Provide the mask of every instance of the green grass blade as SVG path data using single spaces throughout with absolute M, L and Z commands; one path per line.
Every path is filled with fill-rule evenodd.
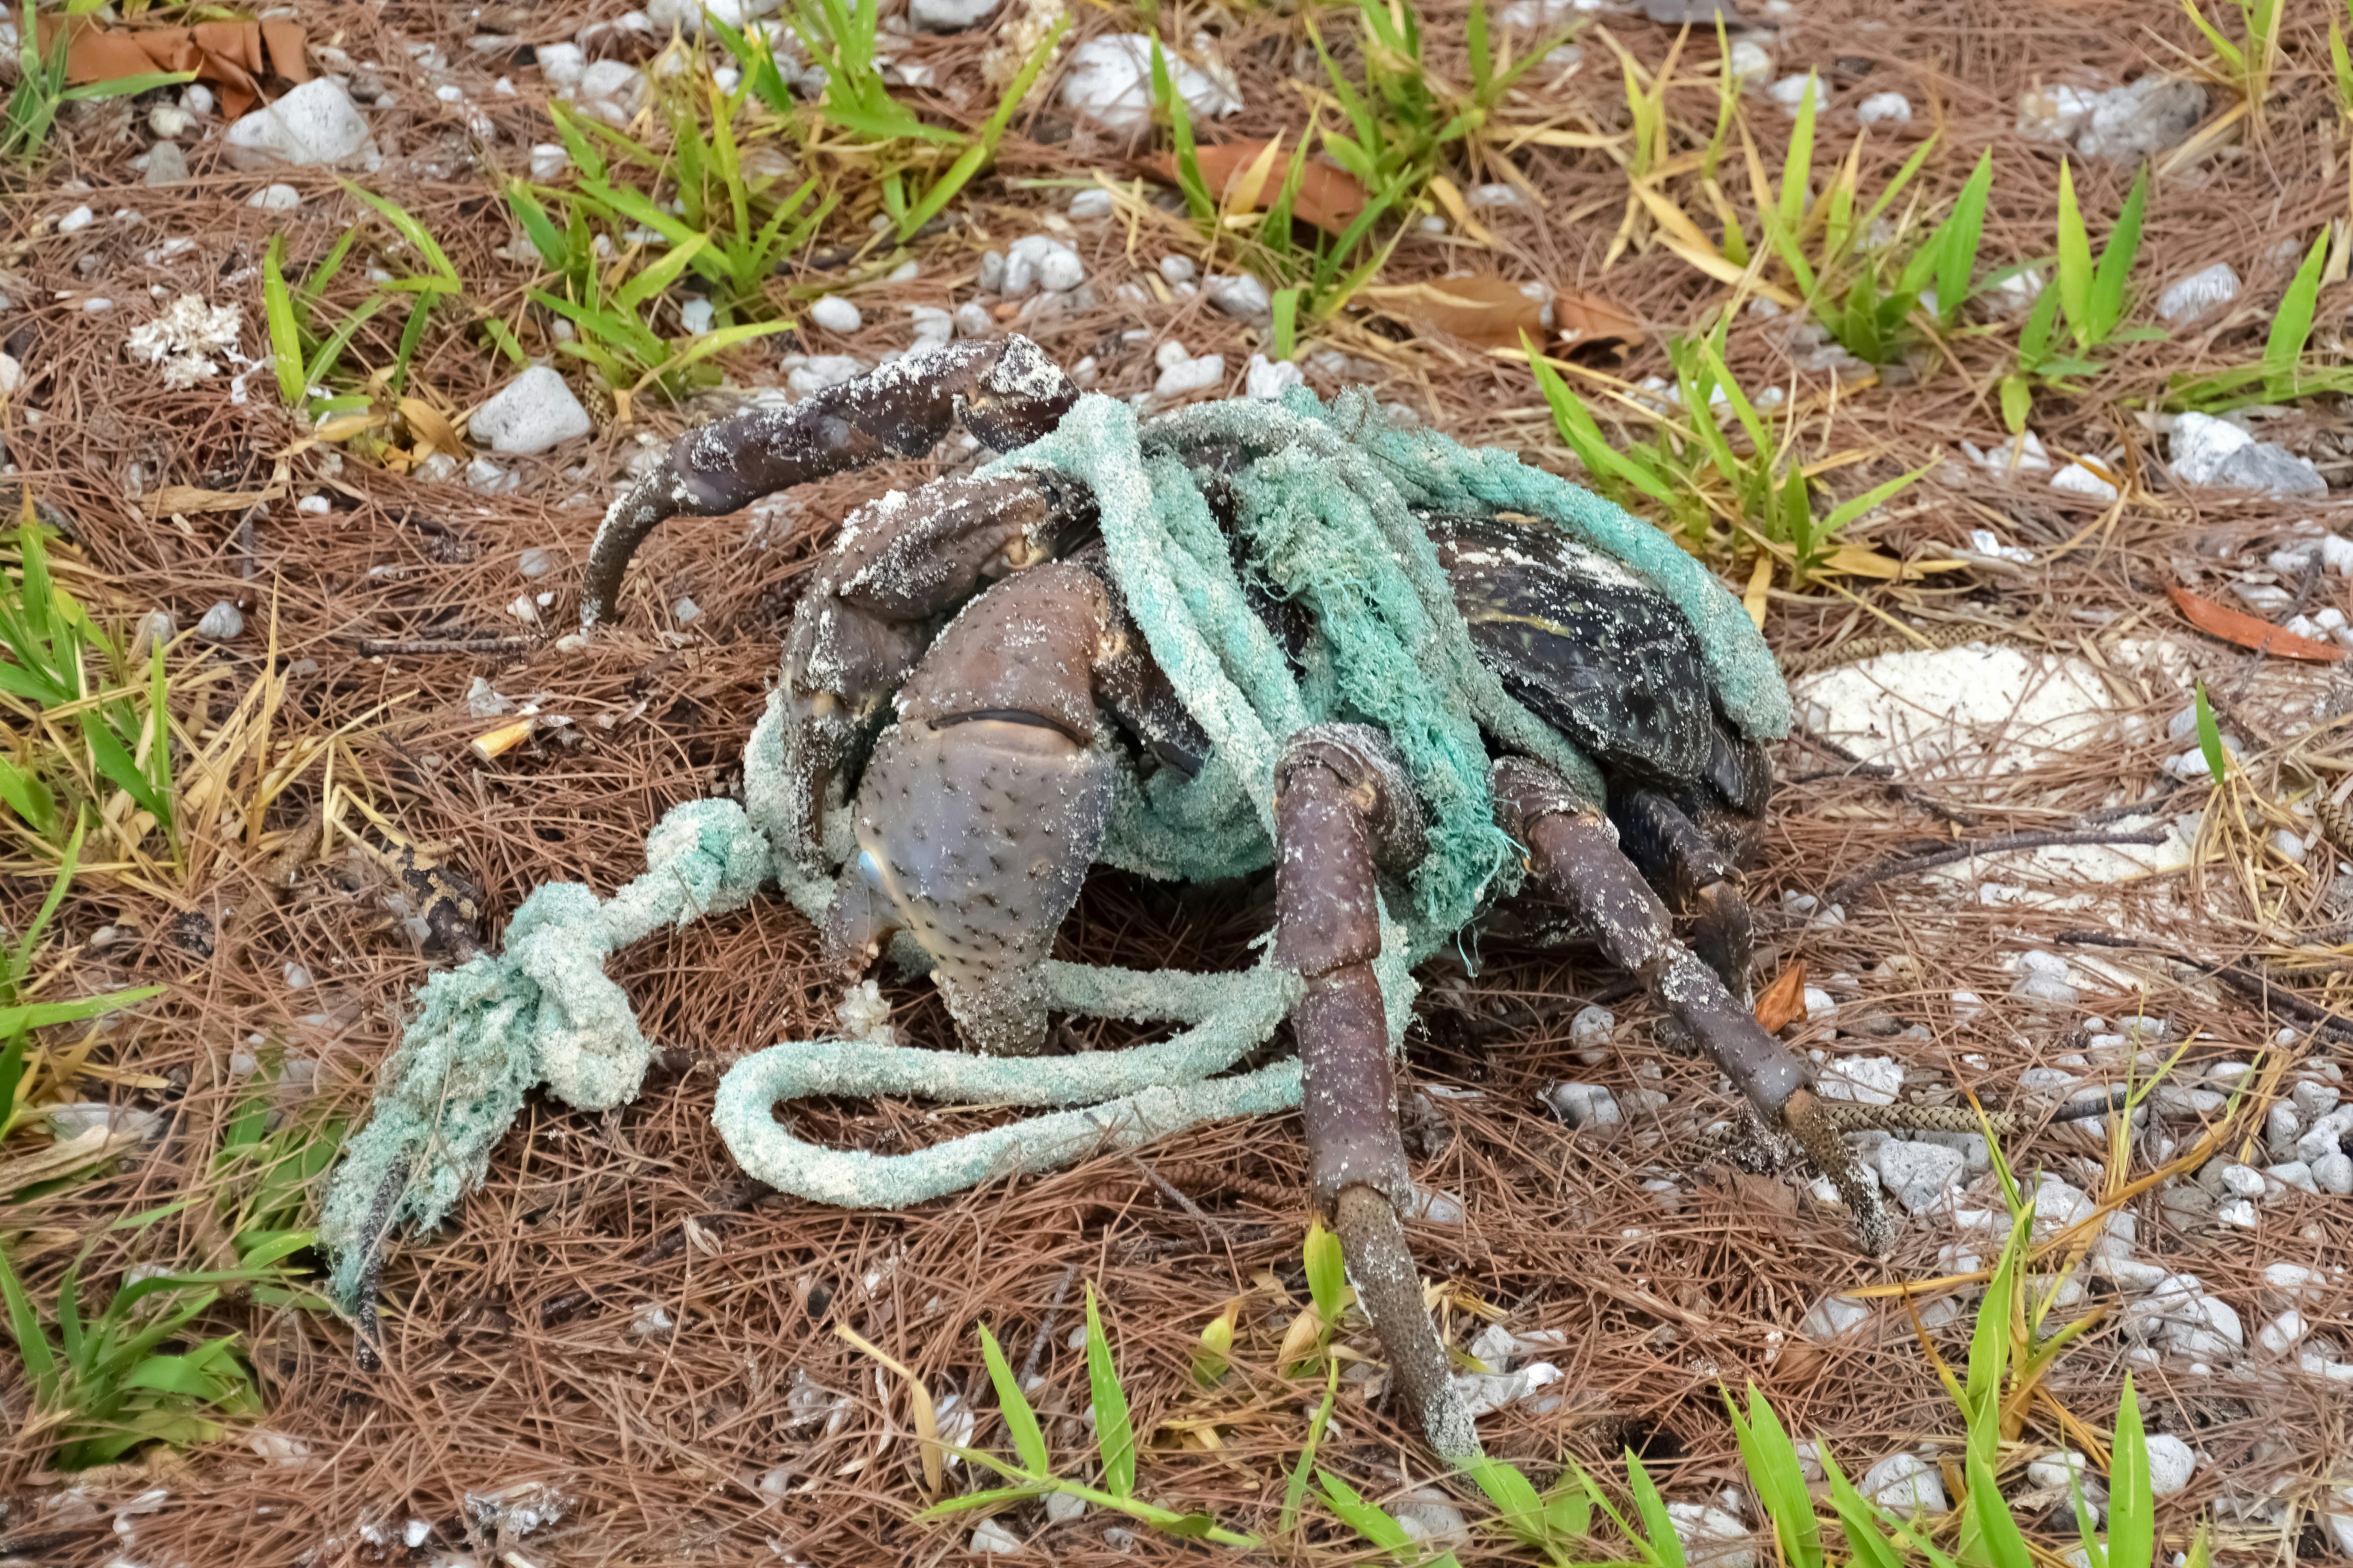
M 1032 1473 L 1041 1478 L 1051 1475 L 1050 1456 L 1036 1415 L 995 1338 L 984 1324 L 977 1327 L 986 1367 L 999 1401 L 1000 1413 L 1019 1458 Z
M 1345 1267 L 1341 1244 L 1335 1235 L 1324 1229 L 1319 1220 L 1313 1221 L 1303 1247 L 1303 1261 L 1309 1292 L 1318 1315 L 1328 1325 L 1338 1321 L 1345 1301 Z
M 2155 1506 L 2145 1432 L 2132 1375 L 2126 1373 L 2112 1448 L 2109 1481 L 2109 1515 L 2105 1568 L 2152 1568 L 2156 1533 Z
M 1937 232 L 1936 281 L 1939 321 L 1948 329 L 1957 321 L 1959 312 L 1969 293 L 1976 260 L 1982 240 L 1983 222 L 1989 198 L 1993 174 L 1992 154 L 1989 148 L 1983 153 L 1951 212 Z
M 2201 679 L 2195 687 L 2195 706 L 2196 726 L 2200 750 L 2214 784 L 2219 786 L 2224 782 L 2228 769 L 2228 752 L 2222 745 L 2218 725 Z
M 2108 236 L 2092 283 L 2089 306 L 2092 342 L 2105 342 L 2116 329 L 2123 317 L 2127 279 L 2138 249 L 2148 186 L 2147 170 L 2145 165 L 2137 176 L 2118 216 Z
M 1096 1442 L 1102 1458 L 1104 1489 L 1115 1497 L 1127 1498 L 1133 1491 L 1136 1462 L 1136 1444 L 1128 1405 L 1114 1366 L 1111 1348 L 1102 1324 L 1095 1295 L 1091 1283 L 1085 1292 L 1088 1374 L 1096 1419 Z
M 290 408 L 300 409 L 307 395 L 300 328 L 290 291 L 283 273 L 284 244 L 282 234 L 272 235 L 265 250 L 263 278 L 265 313 L 272 353 L 273 370 L 284 404 Z
M 2315 318 L 2319 287 L 2330 240 L 2330 233 L 2325 228 L 2308 251 L 2283 299 L 2269 332 L 2263 362 L 2267 394 L 2283 397 L 2292 395 L 2297 373 Z
M 1662 1500 L 1640 1459 L 1629 1450 L 1626 1454 L 1630 1489 L 1643 1524 L 1651 1557 L 1664 1568 L 1686 1568 L 1686 1562 L 1680 1537 L 1675 1532 Z
M 1976 1528 L 1977 1538 L 1989 1568 L 2033 1568 L 2033 1557 L 2000 1490 L 1989 1460 L 1973 1446 L 1966 1459 L 1966 1478 L 1968 1489 L 1968 1511 Z
M 1744 1421 L 1727 1391 L 1725 1396 L 1741 1453 L 1751 1481 L 1780 1539 L 1785 1562 L 1798 1568 L 1822 1568 L 1824 1553 L 1820 1526 L 1793 1443 L 1764 1394 L 1753 1383 L 1749 1385 L 1747 1418 Z
M 1317 1477 L 1326 1505 L 1341 1521 L 1360 1535 L 1395 1555 L 1411 1552 L 1413 1540 L 1400 1523 L 1377 1506 L 1368 1502 L 1344 1480 L 1327 1471 L 1318 1469 Z
M 1786 158 L 1776 215 L 1777 237 L 1792 243 L 1799 233 L 1805 215 L 1807 186 L 1811 175 L 1816 106 L 1819 89 L 1815 73 L 1810 69 Z
M 1307 1436 L 1287 1480 L 1277 1534 L 1288 1538 L 1294 1530 L 1306 1490 L 1308 1477 L 1335 1404 L 1339 1364 L 1335 1359 L 1327 1364 L 1324 1396 L 1311 1419 Z
M 2097 342 L 2091 334 L 2091 295 L 2093 270 L 2087 230 L 2077 203 L 2069 163 L 2063 158 L 2059 184 L 2057 230 L 2057 278 L 2061 307 L 2080 347 L 2089 348 Z
M 62 1384 L 56 1357 L 35 1309 L 4 1249 L 0 1249 L 0 1302 L 5 1302 L 10 1331 L 32 1387 L 37 1409 L 55 1408 Z

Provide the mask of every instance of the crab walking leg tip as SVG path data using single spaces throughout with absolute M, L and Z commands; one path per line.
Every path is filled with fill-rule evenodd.
M 1300 973 L 1307 990 L 1292 1015 L 1303 1067 L 1302 1107 L 1314 1201 L 1329 1215 L 1401 1396 L 1434 1448 L 1449 1459 L 1479 1457 L 1476 1429 L 1452 1384 L 1445 1349 L 1422 1299 L 1419 1278 L 1398 1215 L 1414 1195 L 1399 1131 L 1388 1028 L 1374 961 L 1382 952 L 1377 870 L 1409 867 L 1425 851 L 1426 830 L 1418 799 L 1388 738 L 1363 725 L 1324 724 L 1301 731 L 1291 739 L 1276 766 L 1277 905 L 1276 961 Z

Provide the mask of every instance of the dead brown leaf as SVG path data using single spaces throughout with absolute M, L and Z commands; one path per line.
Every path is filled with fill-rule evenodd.
M 2282 658 L 2315 662 L 2338 662 L 2345 657 L 2341 648 L 2297 636 L 2257 617 L 2232 609 L 2192 593 L 2176 584 L 2168 589 L 2173 603 L 2198 629 L 2245 647 Z
M 1442 333 L 1488 347 L 1516 347 L 1525 337 L 1543 341 L 1542 303 L 1522 291 L 1521 286 L 1493 273 L 1400 285 L 1366 288 L 1358 296 L 1382 313 L 1421 331 Z
M 224 120 L 235 121 L 262 101 L 261 80 L 273 76 L 295 86 L 310 79 L 304 27 L 289 20 L 201 22 L 192 26 L 111 29 L 88 17 L 75 16 L 64 20 L 68 81 L 75 86 L 162 72 L 194 72 L 199 80 L 218 86 Z
M 461 459 L 465 455 L 463 445 L 450 421 L 437 409 L 417 398 L 404 397 L 398 400 L 398 408 L 407 425 L 414 444 L 420 448 L 418 455 L 421 460 L 424 447 Z
M 1646 335 L 1639 321 L 1629 311 L 1612 302 L 1578 290 L 1563 289 L 1554 296 L 1555 329 L 1561 342 L 1576 346 L 1614 342 L 1630 347 L 1640 343 Z
M 1768 1033 L 1774 1033 L 1806 1016 L 1804 998 L 1806 966 L 1803 959 L 1796 960 L 1778 976 L 1758 997 L 1755 1005 L 1755 1015 L 1759 1025 Z
M 1198 147 L 1197 159 L 1204 184 L 1220 203 L 1240 212 L 1257 211 L 1279 197 L 1288 172 L 1288 154 L 1282 151 L 1282 137 L 1273 141 L 1242 141 Z M 1303 165 L 1301 182 L 1293 202 L 1293 216 L 1330 233 L 1340 234 L 1362 213 L 1369 197 L 1354 175 L 1313 157 Z M 1179 178 L 1175 155 L 1164 152 L 1145 161 L 1145 166 L 1159 178 L 1174 184 Z M 1269 171 L 1252 180 L 1252 168 L 1271 148 L 1275 153 Z

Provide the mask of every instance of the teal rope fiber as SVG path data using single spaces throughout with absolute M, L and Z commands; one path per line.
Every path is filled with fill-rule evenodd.
M 1198 777 L 1117 769 L 1119 801 L 1101 858 L 1156 878 L 1204 881 L 1271 863 L 1273 768 L 1288 736 L 1335 718 L 1375 723 L 1393 738 L 1433 819 L 1430 851 L 1405 886 L 1385 890 L 1379 976 L 1393 1043 L 1401 1039 L 1416 988 L 1409 970 L 1517 877 L 1518 851 L 1493 825 L 1482 733 L 1550 763 L 1599 797 L 1592 763 L 1515 702 L 1479 661 L 1415 508 L 1504 508 L 1551 521 L 1659 587 L 1690 617 L 1730 716 L 1751 736 L 1786 733 L 1789 702 L 1761 638 L 1726 591 L 1655 529 L 1512 458 L 1388 426 L 1366 395 L 1345 394 L 1329 408 L 1296 390 L 1283 401 L 1197 405 L 1140 426 L 1126 405 L 1090 395 L 1048 437 L 997 466 L 1057 468 L 1091 485 L 1128 612 L 1213 748 Z M 608 953 L 664 926 L 740 907 L 770 879 L 812 921 L 823 918 L 833 887 L 775 848 L 786 843 L 782 702 L 775 695 L 745 747 L 744 804 L 700 800 L 673 808 L 648 838 L 648 871 L 606 901 L 572 883 L 542 887 L 510 921 L 505 950 L 429 979 L 383 1078 L 373 1119 L 348 1144 L 326 1201 L 320 1237 L 336 1255 L 335 1295 L 350 1305 L 378 1224 L 434 1225 L 480 1179 L 491 1150 L 536 1084 L 586 1110 L 633 1099 L 649 1054 L 625 994 L 602 971 Z M 1295 1060 L 1219 1079 L 1271 1035 L 1301 992 L 1269 954 L 1253 969 L 1218 975 L 1049 963 L 1048 989 L 1060 1011 L 1181 1026 L 1169 1038 L 1124 1050 L 1016 1060 L 916 1050 L 867 1038 L 786 1043 L 749 1056 L 722 1079 L 713 1119 L 745 1172 L 782 1190 L 843 1205 L 898 1208 L 1012 1171 L 1052 1169 L 1106 1143 L 1129 1144 L 1200 1122 L 1297 1104 Z M 812 1095 L 911 1094 L 944 1101 L 1065 1108 L 897 1157 L 830 1150 L 793 1139 L 773 1116 L 777 1101 Z M 1250 608 L 1227 540 L 1186 460 L 1223 454 L 1250 565 L 1267 589 L 1306 605 L 1314 637 L 1294 666 Z M 916 973 L 928 961 L 902 937 L 893 954 Z M 379 1198 L 406 1172 L 387 1215 Z M 826 841 L 847 842 L 838 813 Z

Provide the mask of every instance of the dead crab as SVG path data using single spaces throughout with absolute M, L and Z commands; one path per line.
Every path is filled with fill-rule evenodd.
M 1107 526 L 1114 497 L 1029 455 L 868 504 L 847 520 L 792 617 L 777 693 L 787 759 L 780 855 L 834 882 L 822 935 L 828 962 L 855 982 L 895 933 L 919 946 L 969 1050 L 1034 1054 L 1048 1032 L 1050 948 L 1134 781 L 1158 772 L 1192 781 L 1217 761 L 1212 730 L 1179 696 L 1190 648 L 1160 646 L 1131 612 L 1137 578 Z M 1548 735 L 1454 714 L 1474 746 L 1483 828 L 1501 828 L 1526 889 L 1582 931 L 1728 1074 L 1765 1123 L 1785 1132 L 1838 1180 L 1867 1246 L 1883 1247 L 1889 1228 L 1876 1193 L 1818 1106 L 1808 1064 L 1758 1027 L 1746 1005 L 1751 927 L 1736 868 L 1760 831 L 1771 780 L 1760 739 L 1730 719 L 1704 638 L 1756 638 L 1713 580 L 1677 597 L 1549 519 L 1461 504 L 1410 510 L 1419 533 L 1397 552 L 1434 564 L 1478 668 Z M 1382 994 L 1385 910 L 1438 840 L 1446 807 L 1406 752 L 1419 744 L 1368 700 L 1327 703 L 1324 718 L 1276 736 L 1264 863 L 1277 881 L 1273 963 L 1289 972 L 1314 1204 L 1336 1231 L 1405 1399 L 1441 1454 L 1477 1451 L 1399 1224 L 1415 1195 L 1399 1136 L 1392 1052 L 1398 998 Z M 955 345 L 895 363 L 782 410 L 753 412 L 690 432 L 614 507 L 593 546 L 582 605 L 584 630 L 609 618 L 630 552 L 665 516 L 726 513 L 779 489 L 886 457 L 928 452 L 955 422 L 1000 452 L 1049 437 L 1082 405 L 1081 395 L 1032 343 L 1018 338 Z M 1280 456 L 1256 444 L 1255 426 L 1303 417 L 1271 408 L 1208 429 L 1176 414 L 1141 426 L 1146 457 L 1184 466 L 1231 552 L 1260 636 L 1309 681 L 1343 589 L 1293 582 L 1243 525 L 1244 475 Z M 1534 742 L 1599 764 L 1580 777 L 1530 752 Z M 1396 436 L 1367 424 L 1334 437 L 1355 449 Z M 1691 916 L 1692 946 L 1676 939 L 1670 906 Z

